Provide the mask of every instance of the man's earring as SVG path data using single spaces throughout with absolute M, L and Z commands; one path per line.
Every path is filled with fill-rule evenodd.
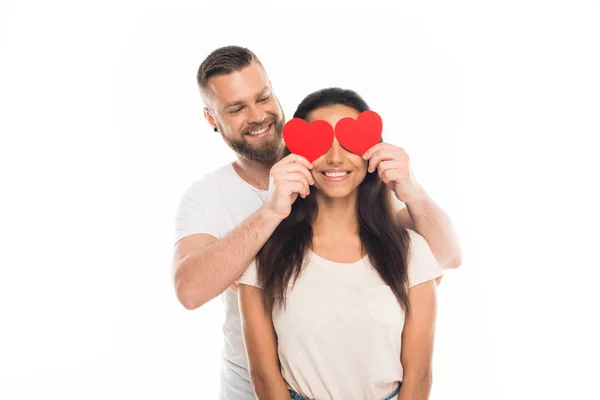
M 214 131 L 214 132 L 218 132 L 218 130 L 215 126 Z

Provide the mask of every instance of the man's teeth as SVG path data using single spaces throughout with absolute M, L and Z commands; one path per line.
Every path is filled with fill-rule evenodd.
M 348 174 L 348 172 L 325 172 L 324 174 L 329 177 L 340 177 L 344 176 Z
M 262 129 L 250 132 L 248 133 L 251 135 L 257 135 L 261 134 L 265 132 L 269 129 L 270 125 L 268 125 Z

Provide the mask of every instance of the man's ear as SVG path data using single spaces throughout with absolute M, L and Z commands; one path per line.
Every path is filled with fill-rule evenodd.
M 210 111 L 206 106 L 203 110 L 204 116 L 210 125 L 215 131 L 217 130 L 217 126 L 213 117 Z

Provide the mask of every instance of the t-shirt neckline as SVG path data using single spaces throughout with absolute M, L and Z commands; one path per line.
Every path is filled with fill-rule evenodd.
M 330 265 L 335 266 L 342 266 L 340 267 L 349 266 L 353 266 L 358 265 L 367 261 L 368 259 L 368 254 L 365 255 L 365 256 L 358 260 L 354 262 L 347 263 L 337 262 L 332 261 L 324 258 L 315 253 L 312 249 L 308 249 L 310 256 L 312 257 L 319 262 Z
M 254 191 L 258 193 L 265 193 L 269 190 L 265 190 L 259 189 L 250 184 L 243 179 L 237 172 L 233 166 L 233 163 L 228 163 L 229 167 L 232 174 L 240 181 L 248 187 Z

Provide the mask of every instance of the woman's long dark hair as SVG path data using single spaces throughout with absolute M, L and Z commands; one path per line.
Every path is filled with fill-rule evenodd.
M 357 206 L 359 225 L 359 235 L 364 251 L 368 254 L 370 261 L 385 283 L 390 287 L 408 316 L 410 311 L 407 290 L 407 270 L 410 247 L 410 239 L 407 231 L 398 224 L 392 208 L 390 191 L 378 176 L 377 172 L 368 173 L 358 189 Z M 289 216 L 282 221 L 256 256 L 259 283 L 262 287 L 265 308 L 269 311 L 284 306 L 289 283 L 295 281 L 301 273 L 307 252 L 312 246 L 313 231 L 312 226 L 319 210 L 314 194 L 303 199 L 299 195 L 293 204 Z M 300 104 L 293 117 L 306 120 L 309 114 L 316 109 L 332 105 L 345 105 L 360 112 L 370 109 L 365 101 L 354 91 L 335 88 L 326 88 L 308 95 Z M 290 153 L 286 147 L 284 156 Z

